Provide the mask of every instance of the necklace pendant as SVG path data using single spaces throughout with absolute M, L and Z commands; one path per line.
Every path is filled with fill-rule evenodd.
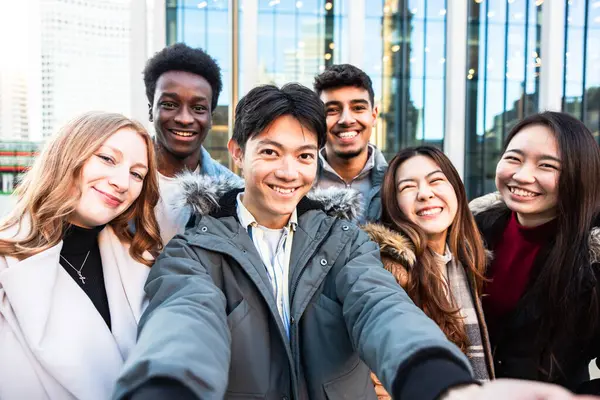
M 82 275 L 82 273 L 78 271 L 78 276 L 82 283 L 83 284 L 85 285 L 85 282 L 86 278 Z

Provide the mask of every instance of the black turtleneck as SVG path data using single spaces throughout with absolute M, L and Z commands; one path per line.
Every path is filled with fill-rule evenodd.
M 98 235 L 104 227 L 104 225 L 89 229 L 82 228 L 71 224 L 66 230 L 63 240 L 63 246 L 61 252 L 60 263 L 63 267 L 87 295 L 90 299 L 106 323 L 111 330 L 110 314 L 104 279 L 102 264 L 98 242 Z M 81 274 L 84 278 L 85 284 L 80 278 L 78 272 L 74 269 L 81 270 Z M 64 260 L 66 259 L 75 268 L 73 268 Z M 81 269 L 81 267 L 87 257 L 85 264 Z

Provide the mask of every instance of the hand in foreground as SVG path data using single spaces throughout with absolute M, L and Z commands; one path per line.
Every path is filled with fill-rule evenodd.
M 459 387 L 452 389 L 442 396 L 441 400 L 503 400 L 507 399 L 518 400 L 598 400 L 600 397 L 590 396 L 577 396 L 562 387 L 550 384 L 531 381 L 508 379 L 500 379 L 488 382 L 480 386 L 476 385 L 471 385 Z

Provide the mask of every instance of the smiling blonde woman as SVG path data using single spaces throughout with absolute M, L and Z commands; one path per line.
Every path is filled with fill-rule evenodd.
M 49 141 L 16 191 L 17 205 L 0 225 L 0 396 L 3 400 L 24 399 L 109 399 L 119 371 L 136 339 L 137 323 L 145 305 L 143 287 L 155 254 L 161 249 L 160 237 L 154 214 L 154 208 L 158 200 L 156 169 L 151 138 L 141 125 L 119 114 L 95 112 L 82 115 L 70 122 Z M 135 223 L 136 233 L 131 234 L 129 223 Z

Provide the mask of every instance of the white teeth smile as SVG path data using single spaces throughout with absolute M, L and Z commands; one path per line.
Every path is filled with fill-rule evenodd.
M 338 133 L 338 135 L 339 137 L 344 139 L 353 138 L 357 136 L 359 132 L 355 131 L 348 131 L 346 132 L 342 132 Z
M 192 132 L 188 132 L 178 131 L 172 130 L 172 132 L 178 136 L 186 137 L 190 137 L 194 135 L 194 133 Z
M 440 207 L 436 207 L 438 208 L 432 208 L 420 211 L 416 214 L 419 216 L 423 216 L 434 215 L 438 214 L 442 212 L 442 208 Z
M 534 197 L 538 195 L 539 194 L 535 193 L 522 189 L 511 187 L 509 189 L 511 193 L 515 194 L 519 196 L 526 197 Z
M 284 194 L 290 194 L 297 190 L 294 188 L 289 189 L 273 186 L 271 186 L 271 188 L 279 193 Z

